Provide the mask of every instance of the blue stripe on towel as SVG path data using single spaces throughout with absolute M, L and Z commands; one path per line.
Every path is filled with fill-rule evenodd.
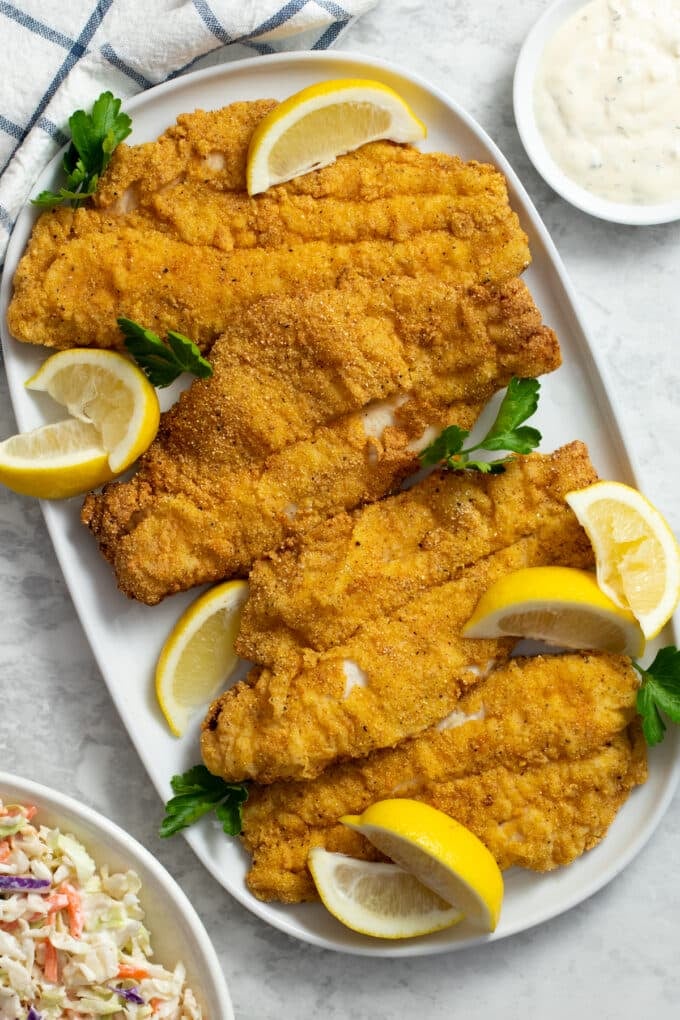
M 8 237 L 11 235 L 15 222 L 11 217 L 9 213 L 4 206 L 0 205 L 0 230 L 6 232 Z M 0 274 L 1 276 L 4 266 L 4 259 L 3 255 L 0 255 Z M 3 353 L 0 345 L 0 364 L 3 364 Z
M 60 32 L 41 22 L 10 4 L 0 0 L 0 13 L 40 36 L 68 50 L 74 46 L 74 41 Z
M 307 6 L 309 0 L 289 0 L 282 8 L 249 34 L 247 38 L 254 38 L 260 35 L 265 34 L 283 25 L 295 15 Z
M 185 73 L 201 60 L 208 55 L 209 51 L 196 55 L 190 61 L 178 68 L 168 74 L 166 80 L 170 80 L 175 79 Z M 220 49 L 216 45 L 215 49 Z
M 226 31 L 205 0 L 193 0 L 194 6 L 206 26 L 212 33 L 221 42 L 226 45 L 234 41 Z
M 11 232 L 14 224 L 8 211 L 0 204 L 0 224 L 7 229 L 8 232 Z
M 111 5 L 114 0 L 99 0 L 80 34 L 62 64 L 53 78 L 28 123 L 23 130 L 19 139 L 19 144 L 26 138 L 30 131 L 37 122 L 54 95 L 59 86 L 86 50 L 87 45 L 91 40 L 103 20 Z M 12 152 L 0 171 L 1 176 L 13 154 Z
M 322 35 L 312 47 L 313 50 L 321 50 L 330 47 L 340 33 L 348 24 L 351 18 L 347 18 L 346 20 L 337 22 L 330 26 Z
M 259 36 L 264 35 L 283 25 L 307 6 L 310 0 L 290 0 L 285 4 L 273 15 L 246 35 L 235 37 L 228 34 L 221 23 L 208 4 L 206 0 L 193 0 L 194 6 L 207 28 L 225 45 L 236 42 L 240 42 L 254 49 L 261 54 L 265 54 L 277 52 L 274 48 L 259 48 L 260 44 L 252 42 Z M 335 16 L 344 19 L 343 27 L 351 19 L 346 11 L 339 5 L 329 0 L 321 0 L 321 6 Z M 336 32 L 330 39 L 335 38 Z
M 12 137 L 19 140 L 22 138 L 22 128 L 18 125 L 9 120 L 0 113 L 0 129 Z
M 246 40 L 242 40 L 242 44 L 254 50 L 259 55 L 269 55 L 278 52 L 275 48 L 266 43 L 250 42 Z
M 332 15 L 339 20 L 343 20 L 346 24 L 351 18 L 350 14 L 339 4 L 334 2 L 334 0 L 316 0 L 317 5 L 328 11 Z
M 154 83 L 123 61 L 114 50 L 110 44 L 106 43 L 99 50 L 108 62 L 136 83 L 143 89 L 151 88 Z
M 55 123 L 43 116 L 41 116 L 36 123 L 36 126 L 42 129 L 53 138 L 53 140 L 61 146 L 65 145 L 70 140 L 69 136 L 59 129 Z

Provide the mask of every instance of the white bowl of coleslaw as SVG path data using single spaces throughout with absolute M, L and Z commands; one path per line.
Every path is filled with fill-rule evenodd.
M 212 944 L 191 903 L 162 865 L 131 836 L 100 814 L 69 797 L 38 784 L 0 771 L 0 1017 L 15 1020 L 57 1020 L 77 1003 L 77 1015 L 84 1020 L 105 1016 L 115 1020 L 233 1020 L 234 1014 L 223 972 Z

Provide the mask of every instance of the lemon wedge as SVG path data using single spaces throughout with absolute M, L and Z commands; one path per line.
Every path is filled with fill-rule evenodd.
M 630 610 L 639 621 L 646 638 L 655 637 L 672 615 L 680 600 L 680 549 L 671 529 L 659 511 L 636 489 L 618 482 L 604 481 L 567 494 L 566 499 L 591 540 L 596 558 L 598 584 L 617 605 Z
M 400 96 L 392 89 L 378 81 L 358 79 L 338 79 L 319 83 L 302 90 L 278 105 L 256 127 L 250 143 L 247 161 L 247 187 L 250 195 L 262 193 L 272 186 L 330 164 L 339 156 L 369 142 L 381 139 L 402 143 L 418 141 L 426 137 L 426 128 Z
M 11 437 L 0 444 L 0 483 L 21 494 L 46 499 L 64 499 L 87 491 L 112 479 L 114 475 L 109 466 L 107 451 L 102 447 L 99 432 L 93 425 L 72 418 Z
M 61 499 L 85 492 L 110 480 L 134 462 L 153 440 L 159 424 L 160 410 L 156 392 L 142 372 L 125 357 L 115 352 L 75 348 L 50 356 L 26 383 L 28 389 L 47 393 L 67 408 L 73 418 L 12 437 L 0 444 L 0 483 L 22 494 L 48 499 Z
M 25 385 L 30 390 L 48 393 L 53 399 L 67 408 L 70 414 L 82 422 L 92 424 L 99 432 L 101 444 L 108 454 L 109 466 L 114 473 L 120 473 L 133 463 L 149 446 L 157 431 L 160 419 L 160 410 L 156 391 L 141 370 L 122 354 L 106 350 L 75 348 L 59 352 L 48 358 Z
M 499 919 L 504 889 L 502 875 L 493 855 L 470 830 L 444 813 L 420 801 L 402 798 L 382 800 L 372 805 L 359 816 L 343 816 L 340 821 L 363 835 L 384 854 L 449 905 L 457 908 L 471 925 L 486 932 L 495 930 Z
M 413 876 L 394 864 L 370 862 L 327 851 L 319 846 L 310 850 L 308 861 L 309 868 L 322 901 L 331 914 L 348 927 L 362 934 L 389 939 L 407 938 L 431 933 L 452 926 L 462 920 L 463 914 L 421 883 Z
M 223 583 L 209 590 L 195 600 L 178 620 L 163 647 L 156 668 L 155 683 L 158 702 L 171 730 L 175 736 L 182 736 L 193 712 L 199 707 L 206 706 L 222 687 L 239 660 L 234 645 L 240 622 L 240 613 L 248 593 L 248 583 L 238 580 Z
M 518 570 L 499 578 L 481 597 L 472 616 L 463 628 L 462 635 L 469 638 L 493 638 L 508 636 L 530 638 L 569 648 L 595 649 L 637 657 L 643 652 L 645 641 L 641 628 L 632 613 L 613 602 L 601 589 L 594 574 L 573 568 L 561 567 L 532 567 Z

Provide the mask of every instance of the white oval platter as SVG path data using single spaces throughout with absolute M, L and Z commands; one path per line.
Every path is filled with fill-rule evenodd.
M 345 53 L 309 52 L 257 58 L 190 74 L 152 89 L 125 104 L 133 119 L 132 144 L 154 139 L 182 112 L 217 108 L 233 101 L 270 97 L 282 99 L 301 88 L 326 78 L 353 77 L 379 79 L 399 91 L 428 126 L 428 137 L 422 148 L 494 163 L 507 176 L 511 200 L 529 237 L 534 260 L 525 277 L 546 322 L 558 332 L 562 346 L 564 366 L 543 380 L 541 402 L 536 423 L 543 433 L 542 449 L 551 450 L 575 437 L 586 441 L 600 476 L 635 484 L 635 469 L 606 385 L 604 366 L 586 336 L 562 262 L 534 206 L 504 156 L 479 126 L 451 98 L 419 78 L 385 62 Z M 345 929 L 317 904 L 290 906 L 261 903 L 248 893 L 244 880 L 249 861 L 237 840 L 225 837 L 216 823 L 205 819 L 185 835 L 200 861 L 235 898 L 270 925 L 300 939 L 328 949 L 366 955 L 399 957 L 440 953 L 514 934 L 563 912 L 597 891 L 625 866 L 649 838 L 672 797 L 679 776 L 678 733 L 673 733 L 650 754 L 650 778 L 646 785 L 633 793 L 603 843 L 570 867 L 542 876 L 518 870 L 507 873 L 503 916 L 495 934 L 480 939 L 461 926 L 420 939 L 395 943 L 373 940 Z M 170 777 L 199 762 L 198 719 L 180 741 L 171 736 L 155 702 L 153 674 L 159 651 L 172 625 L 197 592 L 176 595 L 153 609 L 130 601 L 117 591 L 113 575 L 79 520 L 80 499 L 43 505 L 46 524 L 79 616 L 112 698 L 143 762 L 163 801 L 171 795 Z M 29 206 L 19 218 L 10 243 L 0 297 L 5 363 L 18 426 L 23 432 L 45 422 L 50 411 L 22 386 L 46 355 L 44 350 L 14 341 L 7 333 L 5 317 L 14 270 L 27 242 L 36 213 Z M 35 192 L 55 185 L 59 164 L 55 159 L 36 183 Z M 662 637 L 673 641 L 670 626 Z

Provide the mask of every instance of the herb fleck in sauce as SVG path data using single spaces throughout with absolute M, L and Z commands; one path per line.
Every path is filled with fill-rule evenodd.
M 534 105 L 537 124 L 552 158 L 575 183 L 595 194 L 612 201 L 648 205 L 680 199 L 680 0 L 593 0 L 566 20 L 544 49 L 535 84 Z

